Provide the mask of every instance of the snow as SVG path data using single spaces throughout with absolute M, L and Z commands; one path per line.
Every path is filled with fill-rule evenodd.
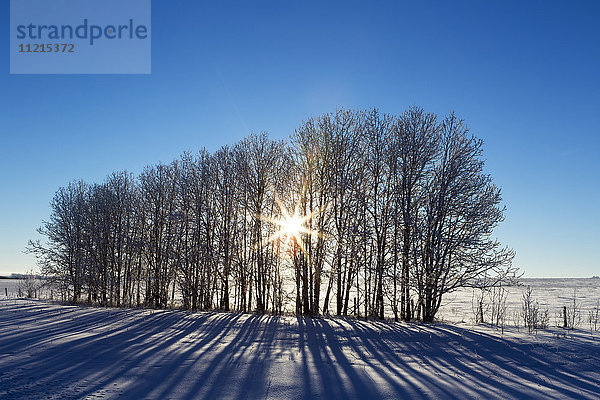
M 522 278 L 519 286 L 508 286 L 504 287 L 508 292 L 506 303 L 507 308 L 506 317 L 506 324 L 512 323 L 513 315 L 521 312 L 523 294 L 527 287 L 531 287 L 533 299 L 539 302 L 540 311 L 548 310 L 551 324 L 562 324 L 562 314 L 563 306 L 571 307 L 575 296 L 582 320 L 582 326 L 586 326 L 585 321 L 590 311 L 600 303 L 600 279 L 594 278 Z M 436 317 L 450 322 L 474 322 L 474 295 L 482 295 L 479 289 L 464 288 L 444 296 L 442 306 Z M 490 299 L 488 295 L 485 299 L 485 304 L 489 306 Z
M 582 329 L 569 332 L 554 327 L 531 335 L 511 327 L 504 332 L 485 326 L 376 322 L 347 319 L 282 317 L 229 313 L 191 313 L 180 311 L 100 308 L 56 305 L 44 300 L 0 299 L 0 399 L 125 398 L 142 399 L 195 398 L 271 398 L 275 399 L 344 398 L 534 398 L 557 399 L 571 398 L 596 399 L 600 396 L 600 333 Z

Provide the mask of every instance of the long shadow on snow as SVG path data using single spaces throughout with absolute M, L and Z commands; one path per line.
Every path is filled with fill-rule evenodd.
M 69 394 L 74 397 L 85 397 L 119 384 L 126 398 L 219 398 L 260 398 L 272 395 L 299 398 L 363 398 L 384 397 L 411 398 L 429 395 L 442 398 L 486 397 L 521 398 L 594 398 L 600 392 L 594 368 L 600 355 L 600 349 L 592 344 L 573 341 L 560 353 L 549 344 L 518 340 L 447 325 L 399 324 L 336 319 L 283 318 L 253 315 L 105 309 L 46 306 L 42 304 L 27 306 L 1 303 L 0 324 L 0 354 L 11 356 L 0 358 L 0 398 L 35 398 L 42 390 L 46 396 Z M 556 364 L 556 358 L 566 357 L 565 352 L 580 354 L 576 360 L 589 363 L 589 373 L 583 376 L 567 362 Z M 20 352 L 30 352 L 31 358 L 17 357 Z M 282 377 L 278 367 L 282 365 L 287 376 Z

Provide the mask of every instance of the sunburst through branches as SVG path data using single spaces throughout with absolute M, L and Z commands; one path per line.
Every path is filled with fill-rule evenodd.
M 320 235 L 320 232 L 309 228 L 307 224 L 316 212 L 311 212 L 306 215 L 300 215 L 300 210 L 296 204 L 293 214 L 290 213 L 278 198 L 277 203 L 282 214 L 276 218 L 264 218 L 269 222 L 277 226 L 276 230 L 266 241 L 266 243 L 273 243 L 276 248 L 278 256 L 286 255 L 295 256 L 300 249 L 306 255 L 307 255 L 305 235 Z

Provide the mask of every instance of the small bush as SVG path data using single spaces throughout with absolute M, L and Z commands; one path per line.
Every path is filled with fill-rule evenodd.
M 514 310 L 511 314 L 512 318 L 513 326 L 519 330 L 521 325 L 522 315 L 521 311 L 519 310 Z
M 486 321 L 492 325 L 504 328 L 506 319 L 507 309 L 506 301 L 508 296 L 508 290 L 501 286 L 482 289 L 477 294 L 474 290 L 472 300 L 472 310 L 475 322 L 476 323 L 485 323 Z
M 38 294 L 38 290 L 40 289 L 40 284 L 38 280 L 34 274 L 33 271 L 29 271 L 23 278 L 19 280 L 17 287 L 19 297 L 24 296 L 28 298 L 37 298 Z
M 581 304 L 577 300 L 576 290 L 575 288 L 572 300 L 569 305 L 563 307 L 564 327 L 571 330 L 580 325 L 582 321 L 581 310 Z
M 539 329 L 544 329 L 548 328 L 550 320 L 549 312 L 547 308 L 543 311 L 539 312 L 538 321 L 537 326 L 534 328 Z
M 507 308 L 506 302 L 508 295 L 508 290 L 505 288 L 500 286 L 492 288 L 490 295 L 491 300 L 490 309 L 491 319 L 490 317 L 490 322 L 494 325 L 504 328 L 506 318 Z
M 600 299 L 598 299 L 596 304 L 589 312 L 588 317 L 588 321 L 590 328 L 591 331 L 598 331 L 600 327 Z
M 474 289 L 473 293 L 472 300 L 472 308 L 474 319 L 476 324 L 483 323 L 485 322 L 485 313 L 488 307 L 485 300 L 485 292 L 482 288 L 477 295 Z
M 522 297 L 522 311 L 521 315 L 525 326 L 530 334 L 537 329 L 546 329 L 549 325 L 550 318 L 548 309 L 540 310 L 538 301 L 533 298 L 533 291 L 529 285 Z

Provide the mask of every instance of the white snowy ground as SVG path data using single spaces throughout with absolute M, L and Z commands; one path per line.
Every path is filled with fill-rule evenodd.
M 55 305 L 43 301 L 0 299 L 0 399 L 127 398 L 137 399 L 244 398 L 304 399 L 315 398 L 486 398 L 600 399 L 600 334 L 578 329 L 564 338 L 558 329 L 541 331 L 534 335 L 513 331 L 504 334 L 491 328 L 459 325 L 430 325 L 331 319 L 313 319 L 218 313 L 93 308 Z
M 564 306 L 570 309 L 573 303 L 573 296 L 580 312 L 581 322 L 580 327 L 588 327 L 587 320 L 590 310 L 600 304 L 600 279 L 596 278 L 522 278 L 520 286 L 508 286 L 504 287 L 508 292 L 506 300 L 506 324 L 513 323 L 513 315 L 522 313 L 522 296 L 528 286 L 532 288 L 532 298 L 539 303 L 540 312 L 547 310 L 550 317 L 550 323 L 556 325 L 562 324 L 562 311 Z M 452 322 L 473 322 L 474 295 L 481 295 L 481 291 L 477 289 L 464 288 L 445 295 L 443 299 L 443 305 L 436 316 L 437 318 Z M 487 295 L 484 300 L 485 305 L 489 307 L 490 299 Z M 486 318 L 489 319 L 489 308 L 485 308 Z

